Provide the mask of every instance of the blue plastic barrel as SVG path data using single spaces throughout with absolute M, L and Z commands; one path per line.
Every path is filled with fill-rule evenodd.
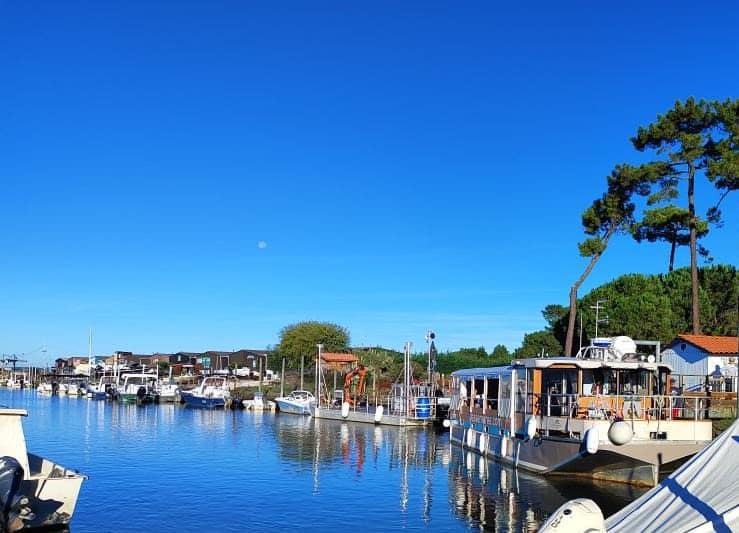
M 416 403 L 416 416 L 419 418 L 429 418 L 431 413 L 431 409 L 430 400 L 428 397 L 418 397 Z

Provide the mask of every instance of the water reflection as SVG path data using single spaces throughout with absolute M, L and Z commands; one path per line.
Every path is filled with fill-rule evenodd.
M 596 501 L 607 517 L 648 490 L 621 484 L 604 483 L 560 477 L 547 477 L 515 470 L 455 446 L 452 450 L 452 460 L 449 466 L 449 495 L 454 512 L 472 528 L 483 531 L 499 532 L 510 531 L 537 531 L 551 513 L 568 500 L 585 496 Z
M 450 450 L 446 433 L 438 435 L 433 431 L 419 428 L 400 428 L 285 415 L 276 415 L 274 424 L 279 453 L 282 458 L 304 468 L 310 466 L 313 478 L 312 494 L 318 495 L 328 488 L 321 485 L 324 478 L 333 484 L 339 471 L 343 471 L 344 478 L 354 478 L 367 486 L 380 473 L 383 491 L 387 493 L 397 487 L 397 508 L 402 513 L 408 512 L 411 507 L 419 506 L 422 520 L 427 523 L 430 519 L 434 493 L 433 468 L 448 464 L 450 459 Z
M 232 532 L 247 531 L 273 533 L 276 529 L 378 533 L 389 531 L 502 531 L 535 530 L 552 511 L 567 499 L 582 496 L 594 497 L 608 515 L 637 496 L 632 487 L 611 486 L 608 491 L 596 485 L 516 473 L 449 445 L 448 433 L 419 428 L 409 429 L 316 419 L 281 413 L 192 409 L 169 404 L 141 406 L 37 395 L 0 388 L 0 403 L 30 410 L 24 423 L 29 449 L 90 475 L 83 487 L 71 529 L 74 533 L 146 531 L 156 524 L 157 531 L 184 533 L 206 531 Z

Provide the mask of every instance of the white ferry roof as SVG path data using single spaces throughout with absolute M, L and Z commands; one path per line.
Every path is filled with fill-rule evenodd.
M 462 369 L 452 372 L 452 376 L 463 377 L 481 377 L 494 378 L 509 374 L 511 373 L 513 366 L 507 366 L 474 368 L 466 369 Z
M 466 377 L 478 377 L 495 378 L 501 375 L 510 374 L 513 368 L 517 367 L 534 368 L 548 368 L 555 365 L 571 365 L 585 369 L 607 368 L 629 370 L 637 370 L 641 369 L 655 371 L 662 368 L 672 373 L 672 367 L 665 363 L 652 363 L 645 361 L 605 361 L 598 359 L 583 359 L 562 356 L 558 357 L 515 359 L 509 366 L 489 367 L 462 369 L 453 372 L 451 376 Z
M 512 360 L 512 366 L 522 366 L 530 368 L 546 368 L 556 365 L 566 364 L 573 365 L 584 369 L 605 368 L 625 369 L 627 370 L 644 369 L 656 371 L 659 367 L 672 371 L 671 366 L 665 363 L 658 363 L 639 360 L 611 360 L 605 361 L 601 359 L 587 359 L 559 356 L 561 357 L 533 358 Z

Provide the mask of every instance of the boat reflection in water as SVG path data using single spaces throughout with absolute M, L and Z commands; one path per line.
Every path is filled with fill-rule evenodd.
M 409 519 L 419 519 L 430 525 L 434 519 L 448 523 L 448 506 L 443 503 L 433 508 L 434 482 L 444 478 L 444 465 L 448 464 L 450 453 L 448 433 L 437 434 L 433 431 L 420 428 L 407 428 L 284 415 L 275 416 L 275 435 L 282 461 L 294 463 L 291 471 L 303 472 L 310 467 L 312 475 L 312 496 L 331 503 L 334 510 L 355 509 L 358 502 L 371 495 L 376 519 L 380 516 L 383 530 L 402 529 Z M 356 528 L 358 518 L 356 511 L 338 519 L 347 521 L 344 526 Z
M 483 531 L 538 531 L 551 513 L 571 499 L 585 496 L 596 501 L 607 517 L 649 490 L 631 485 L 594 481 L 582 479 L 548 478 L 509 467 L 475 453 L 453 447 L 449 470 L 449 488 L 450 502 L 457 516 L 466 521 L 470 528 Z

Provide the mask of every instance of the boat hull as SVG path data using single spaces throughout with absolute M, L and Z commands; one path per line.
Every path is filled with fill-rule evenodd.
M 341 409 L 322 406 L 313 410 L 313 414 L 314 418 L 337 420 L 355 422 L 402 427 L 422 427 L 427 426 L 433 423 L 433 419 L 427 417 L 421 418 L 390 414 L 382 414 L 378 415 L 374 409 L 367 409 L 351 410 L 342 412 Z
M 277 405 L 280 412 L 301 415 L 311 415 L 311 404 L 291 402 L 281 398 L 276 398 L 275 401 Z
M 33 517 L 24 521 L 24 529 L 47 528 L 56 528 L 68 525 L 73 515 L 81 486 L 86 477 L 43 458 L 29 453 L 29 464 L 31 471 L 31 477 L 22 481 L 20 493 L 29 499 L 28 507 L 32 510 Z
M 582 477 L 605 481 L 628 483 L 639 486 L 653 486 L 657 484 L 659 474 L 693 455 L 707 445 L 705 441 L 682 441 L 678 442 L 650 441 L 632 442 L 626 445 L 616 445 L 604 442 L 599 443 L 595 453 L 589 453 L 585 439 L 540 436 L 529 440 L 508 436 L 494 428 L 480 428 L 471 423 L 451 425 L 450 432 L 451 442 L 479 454 L 529 471 L 550 475 L 564 475 Z
M 190 393 L 191 394 L 185 394 L 181 396 L 185 403 L 188 407 L 212 409 L 217 408 L 224 408 L 226 403 L 225 398 L 221 397 L 205 397 Z

